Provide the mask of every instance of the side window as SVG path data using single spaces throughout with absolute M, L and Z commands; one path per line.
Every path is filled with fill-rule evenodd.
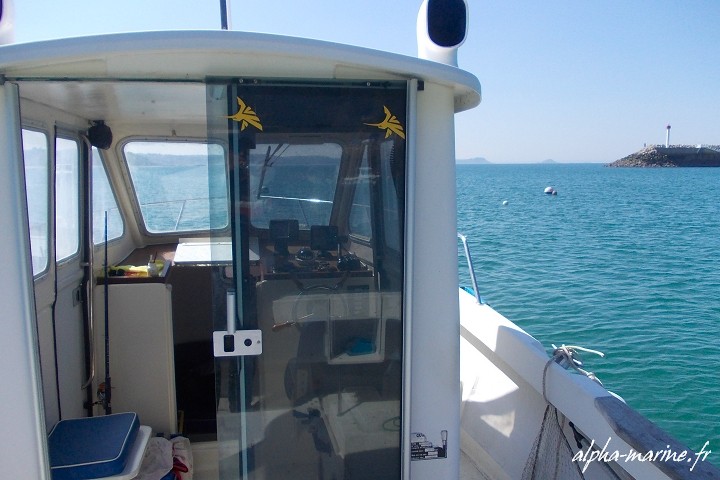
M 396 152 L 397 146 L 393 140 L 382 142 L 380 149 L 382 176 L 382 194 L 385 223 L 384 234 L 386 246 L 396 252 L 401 252 L 404 226 L 404 213 L 401 209 L 404 204 L 404 162 L 400 159 L 404 158 L 404 152 Z
M 48 219 L 49 215 L 48 207 L 49 203 L 49 173 L 48 140 L 45 134 L 37 131 L 22 129 L 23 150 L 30 233 L 33 274 L 35 276 L 45 271 L 48 265 L 49 225 Z
M 80 228 L 79 199 L 80 192 L 79 185 L 79 146 L 77 141 L 63 138 L 56 138 L 56 154 L 55 190 L 56 196 L 55 206 L 56 234 L 56 257 L 58 262 L 62 261 L 75 255 L 79 249 Z
M 371 193 L 371 173 L 368 158 L 368 151 L 366 147 L 360 169 L 355 181 L 356 183 L 351 210 L 349 216 L 349 234 L 368 239 L 372 238 L 371 209 L 370 201 Z
M 96 148 L 92 148 L 92 166 L 93 238 L 93 243 L 97 245 L 105 242 L 105 215 L 107 211 L 107 221 L 108 225 L 107 232 L 108 241 L 121 237 L 124 232 L 124 224 L 103 163 L 99 152 Z

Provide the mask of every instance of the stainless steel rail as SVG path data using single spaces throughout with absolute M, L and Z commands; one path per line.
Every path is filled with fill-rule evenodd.
M 458 232 L 457 235 L 463 244 L 465 256 L 467 261 L 472 284 L 474 295 L 478 303 L 484 303 L 480 296 L 478 288 L 472 260 L 466 236 Z

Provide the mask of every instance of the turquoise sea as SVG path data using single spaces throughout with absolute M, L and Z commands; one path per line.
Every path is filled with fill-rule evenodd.
M 720 257 L 720 168 L 644 169 L 610 168 L 597 164 L 552 164 L 498 165 L 458 165 L 457 174 L 458 231 L 468 236 L 480 290 L 485 301 L 538 339 L 551 352 L 551 344 L 579 345 L 604 352 L 606 358 L 584 355 L 585 368 L 596 373 L 606 387 L 623 397 L 627 403 L 696 451 L 709 441 L 710 461 L 720 465 Z M 200 164 L 190 171 L 171 169 L 159 176 L 152 166 L 146 177 L 158 198 L 145 198 L 146 203 L 159 205 L 172 214 L 166 229 L 193 220 L 193 216 L 168 206 L 182 203 L 173 196 L 173 188 L 158 188 L 157 178 L 171 185 L 184 184 L 183 198 L 208 197 L 206 165 Z M 460 248 L 461 284 L 470 285 L 464 258 Z M 557 189 L 557 197 L 543 194 L 547 185 Z
M 537 164 L 533 165 L 460 165 L 457 172 L 458 231 L 468 236 L 481 294 L 490 305 L 538 339 L 551 352 L 551 344 L 579 345 L 605 352 L 605 358 L 584 355 L 585 368 L 596 373 L 606 387 L 622 396 L 627 403 L 696 451 L 709 441 L 710 461 L 718 465 L 720 446 L 720 169 L 617 169 L 595 164 Z M 464 259 L 459 255 L 462 283 L 469 285 Z M 557 189 L 557 197 L 543 194 L 547 185 Z

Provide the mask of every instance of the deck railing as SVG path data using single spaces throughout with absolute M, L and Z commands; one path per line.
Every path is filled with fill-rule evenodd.
M 473 290 L 474 295 L 478 303 L 484 303 L 479 293 L 478 287 L 473 265 L 472 258 L 466 236 L 458 232 L 457 235 L 463 245 L 465 257 L 467 262 Z

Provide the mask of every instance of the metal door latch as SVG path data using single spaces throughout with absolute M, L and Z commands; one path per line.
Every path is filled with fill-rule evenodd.
M 235 292 L 228 292 L 227 297 L 227 330 L 213 331 L 213 348 L 215 357 L 248 356 L 254 356 L 262 354 L 262 334 L 261 330 L 235 330 Z

